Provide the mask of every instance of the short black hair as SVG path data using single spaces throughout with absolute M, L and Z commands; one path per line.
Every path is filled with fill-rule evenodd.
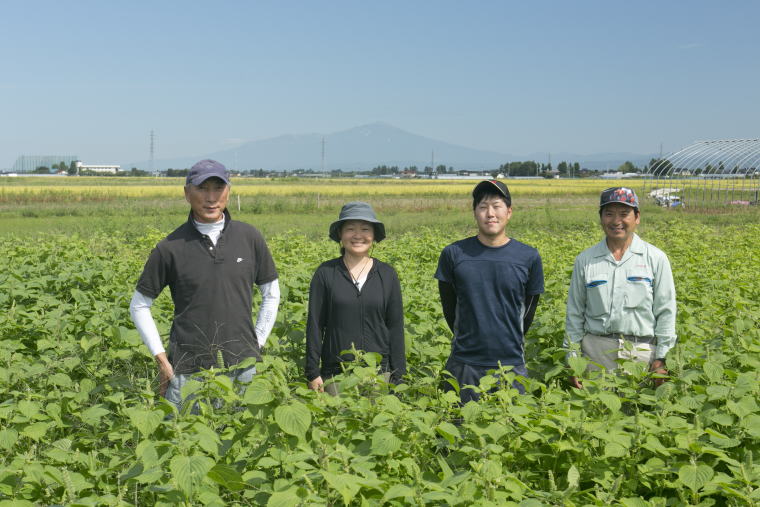
M 509 199 L 499 192 L 495 192 L 483 191 L 473 196 L 473 202 L 472 209 L 474 210 L 480 202 L 487 198 L 500 198 L 504 202 L 507 207 L 511 207 L 511 199 Z

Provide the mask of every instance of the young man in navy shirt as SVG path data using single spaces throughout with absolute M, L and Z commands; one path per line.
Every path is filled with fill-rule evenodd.
M 439 282 L 439 291 L 445 319 L 454 336 L 451 353 L 445 368 L 459 382 L 461 403 L 479 399 L 479 394 L 464 385 L 479 385 L 481 378 L 501 366 L 511 366 L 514 373 L 527 377 L 524 354 L 524 337 L 533 319 L 540 295 L 544 290 L 543 270 L 540 255 L 536 249 L 507 236 L 506 227 L 512 215 L 511 197 L 507 186 L 497 180 L 487 180 L 479 183 L 473 191 L 473 211 L 478 230 L 478 235 L 449 244 L 441 253 L 435 277 Z M 524 386 L 515 380 L 513 387 L 524 394 Z

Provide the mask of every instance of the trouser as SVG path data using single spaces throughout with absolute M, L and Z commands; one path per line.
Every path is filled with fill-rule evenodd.
M 625 338 L 621 337 L 601 336 L 587 333 L 581 341 L 581 350 L 584 356 L 591 361 L 587 367 L 587 371 L 599 370 L 601 366 L 608 370 L 613 370 L 619 367 L 617 360 L 621 359 L 631 361 L 637 361 L 651 364 L 655 358 L 655 345 L 645 341 L 639 341 L 634 337 Z
M 340 395 L 339 383 L 334 381 L 334 377 L 324 379 L 324 391 L 331 395 L 336 396 Z M 382 375 L 385 382 L 388 383 L 390 382 L 391 374 L 390 372 L 383 372 Z
M 194 378 L 200 380 L 195 374 L 176 374 L 171 379 L 164 398 L 171 403 L 181 412 L 184 402 L 191 401 L 194 395 L 189 396 L 185 401 L 181 396 L 181 389 L 188 381 Z M 256 373 L 256 366 L 249 367 L 251 368 L 235 370 L 225 373 L 228 376 L 235 382 L 242 384 L 250 383 L 253 377 Z M 191 411 L 191 413 L 198 413 L 197 402 Z M 221 405 L 220 400 L 215 400 L 214 405 Z
M 498 367 L 488 366 L 477 366 L 464 363 L 450 356 L 445 366 L 445 370 L 452 374 L 457 381 L 460 387 L 460 399 L 463 404 L 469 401 L 477 401 L 480 397 L 480 393 L 475 392 L 472 388 L 464 388 L 465 385 L 479 386 L 481 378 L 485 376 L 491 371 L 498 369 Z M 524 364 L 513 366 L 511 371 L 520 377 L 528 378 L 528 372 L 526 366 Z M 521 394 L 525 394 L 525 388 L 522 383 L 515 379 L 511 386 Z M 454 389 L 449 382 L 444 382 L 444 390 L 449 391 Z M 498 387 L 491 390 L 495 391 Z

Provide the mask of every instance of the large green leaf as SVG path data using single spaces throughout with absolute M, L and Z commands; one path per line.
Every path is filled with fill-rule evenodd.
M 703 370 L 707 379 L 716 384 L 722 377 L 724 372 L 723 366 L 718 363 L 710 361 L 706 361 L 703 366 Z
M 152 434 L 164 418 L 164 413 L 159 410 L 155 410 L 143 409 L 138 407 L 126 408 L 125 412 L 128 416 L 133 426 L 135 426 L 143 436 L 148 436 Z
M 201 422 L 198 422 L 193 425 L 194 436 L 197 440 L 200 447 L 209 454 L 218 457 L 219 453 L 219 448 L 221 445 L 221 441 L 217 432 Z
M 581 356 L 573 356 L 568 358 L 568 364 L 572 371 L 572 376 L 580 377 L 586 370 L 589 360 Z
M 285 491 L 275 492 L 268 498 L 267 507 L 294 507 L 302 504 L 302 500 L 297 494 L 297 487 L 293 487 Z
M 291 404 L 278 406 L 275 410 L 274 416 L 277 424 L 285 433 L 303 438 L 311 423 L 311 414 L 308 408 L 298 401 L 293 401 Z
M 348 474 L 340 474 L 328 472 L 322 472 L 323 476 L 329 485 L 339 493 L 343 497 L 344 504 L 349 505 L 352 500 L 361 487 L 360 478 L 356 476 Z
M 395 434 L 388 430 L 383 428 L 375 430 L 372 436 L 372 442 L 371 449 L 373 454 L 378 455 L 387 455 L 397 451 L 401 446 L 401 441 Z
M 400 484 L 395 484 L 387 489 L 383 497 L 382 498 L 381 503 L 385 503 L 392 499 L 399 498 L 404 498 L 408 500 L 413 498 L 415 493 L 414 489 L 408 486 Z
M 191 496 L 194 491 L 209 471 L 214 465 L 214 461 L 209 457 L 197 455 L 191 456 L 183 456 L 179 455 L 172 458 L 170 462 L 170 469 L 174 479 L 179 487 L 186 495 Z
M 577 488 L 579 484 L 580 474 L 578 470 L 575 465 L 571 465 L 567 473 L 567 477 L 568 487 L 573 488 Z
M 755 438 L 760 439 L 760 415 L 754 414 L 750 414 L 742 420 L 742 426 L 748 434 Z
M 11 428 L 9 429 L 0 430 L 0 448 L 10 451 L 18 439 L 18 432 L 14 429 Z
M 688 464 L 683 466 L 679 469 L 678 476 L 679 481 L 694 492 L 698 491 L 702 488 L 712 479 L 714 472 L 710 466 L 703 464 Z
M 627 455 L 627 448 L 620 444 L 616 442 L 610 442 L 605 445 L 604 452 L 604 457 L 623 457 Z
M 615 394 L 607 392 L 600 392 L 598 395 L 599 400 L 612 412 L 618 412 L 621 406 L 621 402 L 619 396 Z
M 208 473 L 208 477 L 218 484 L 232 491 L 239 491 L 245 488 L 246 485 L 242 479 L 241 474 L 232 466 L 224 464 L 216 464 Z
M 41 422 L 37 422 L 27 426 L 22 430 L 22 434 L 36 441 L 42 439 L 46 436 L 47 432 L 50 427 L 50 423 Z
M 95 405 L 82 412 L 80 416 L 83 422 L 91 426 L 97 426 L 102 417 L 112 412 L 106 408 L 102 405 Z
M 436 431 L 450 443 L 454 444 L 456 440 L 460 438 L 460 434 L 458 429 L 452 424 L 448 422 L 442 422 L 436 427 Z
M 250 383 L 245 392 L 243 399 L 243 403 L 250 405 L 263 405 L 269 403 L 275 399 L 274 393 L 268 383 L 259 381 L 259 382 L 254 381 Z

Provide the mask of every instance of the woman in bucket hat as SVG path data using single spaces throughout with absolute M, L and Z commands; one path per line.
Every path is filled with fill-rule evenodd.
M 398 276 L 393 267 L 370 256 L 374 243 L 385 239 L 384 224 L 378 220 L 371 206 L 363 202 L 350 202 L 344 205 L 337 220 L 330 225 L 329 237 L 341 245 L 341 256 L 321 264 L 313 275 L 310 286 L 306 339 L 306 376 L 309 388 L 318 391 L 326 390 L 332 394 L 338 394 L 336 385 L 326 381 L 341 371 L 341 362 L 353 359 L 352 355 L 340 353 L 353 348 L 382 355 L 381 369 L 387 381 L 398 384 L 406 371 L 402 298 Z

